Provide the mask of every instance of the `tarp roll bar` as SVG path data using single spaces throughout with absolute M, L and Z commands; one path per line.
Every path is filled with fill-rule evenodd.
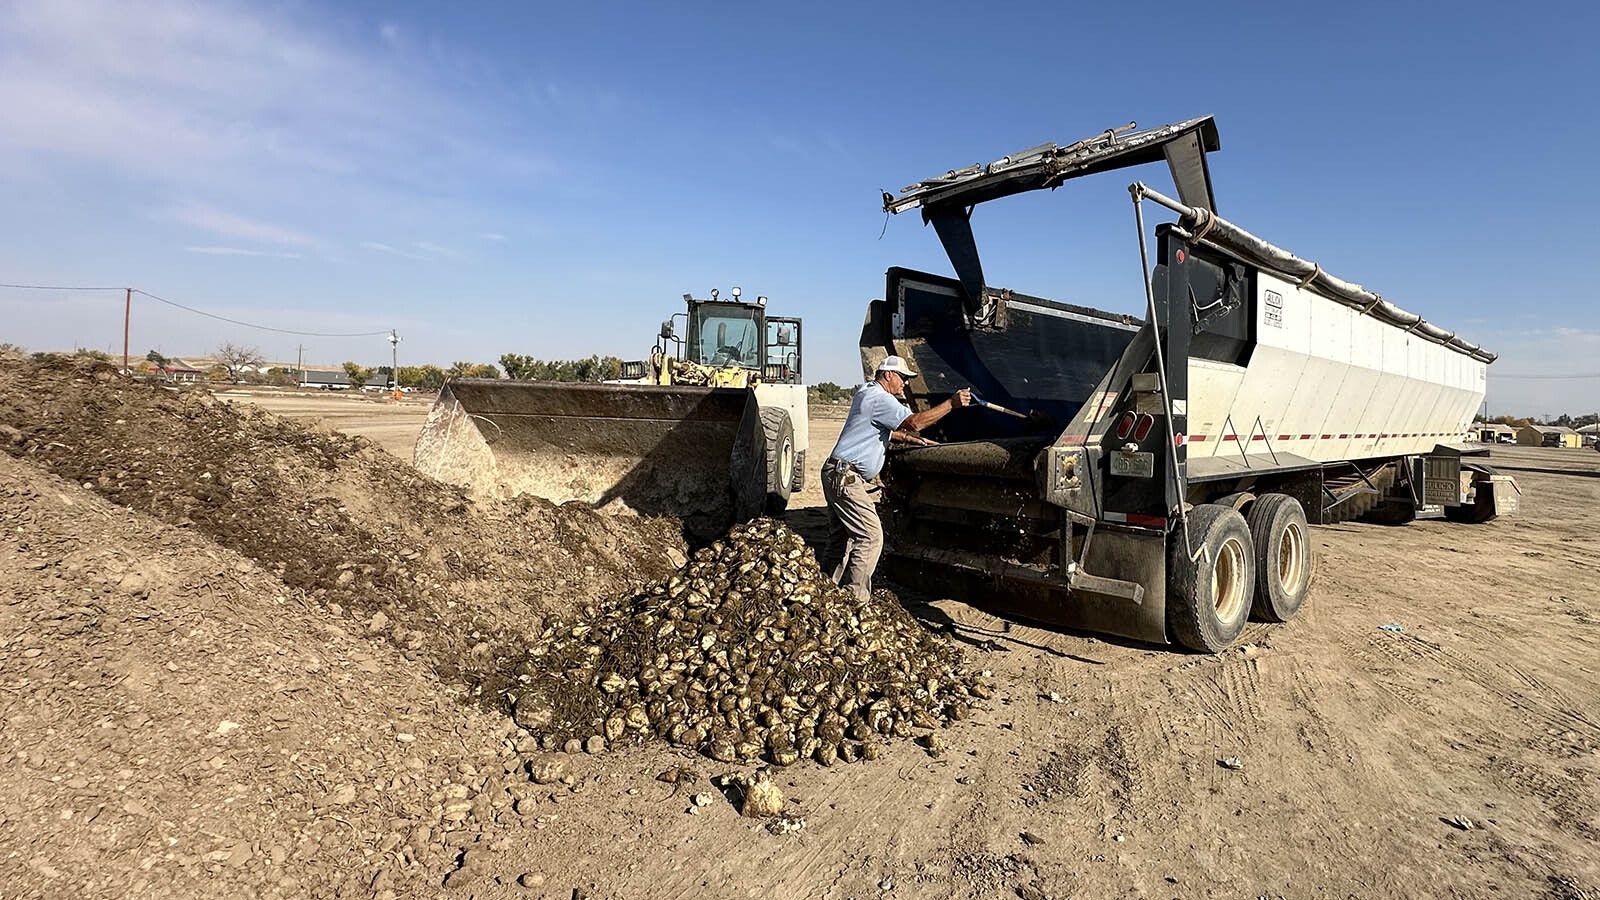
M 1279 273 L 1322 296 L 1369 314 L 1391 325 L 1486 363 L 1494 362 L 1498 355 L 1423 320 L 1421 316 L 1405 311 L 1358 284 L 1350 283 L 1328 273 L 1315 263 L 1307 261 L 1250 233 L 1205 209 L 1189 206 L 1165 196 L 1139 181 L 1129 187 L 1136 199 L 1147 198 L 1177 213 L 1182 227 L 1201 240 L 1258 265 Z

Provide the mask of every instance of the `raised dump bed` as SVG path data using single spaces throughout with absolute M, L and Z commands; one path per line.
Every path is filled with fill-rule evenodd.
M 1314 567 L 1306 525 L 1362 517 L 1395 524 L 1426 514 L 1479 523 L 1516 507 L 1515 485 L 1457 447 L 1482 399 L 1492 354 L 1217 217 L 1205 155 L 1218 147 L 1215 125 L 1206 117 L 1146 131 L 1108 133 L 1065 147 L 1047 145 L 913 185 L 884 203 L 892 213 L 918 208 L 937 231 L 955 269 L 955 279 L 891 268 L 885 298 L 871 306 L 861 342 L 865 370 L 890 352 L 909 357 L 923 374 L 909 398 L 915 409 L 936 403 L 964 384 L 1009 408 L 1046 413 L 1024 421 L 972 412 L 949 417 L 932 433 L 944 446 L 895 452 L 886 470 L 891 561 L 898 576 L 1033 618 L 1215 652 L 1233 643 L 1249 616 L 1283 622 L 1303 604 Z M 1161 160 L 1168 162 L 1182 201 L 1133 184 L 1147 315 L 1141 321 L 992 288 L 986 282 L 969 222 L 973 206 L 1018 192 L 1056 186 L 1079 175 Z M 1152 260 L 1143 221 L 1146 199 L 1171 209 L 1179 218 L 1156 228 Z

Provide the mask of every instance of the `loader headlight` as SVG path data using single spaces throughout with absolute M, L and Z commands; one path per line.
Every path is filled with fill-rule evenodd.
M 736 300 L 740 298 L 742 293 L 741 288 L 735 285 L 731 290 L 732 297 Z

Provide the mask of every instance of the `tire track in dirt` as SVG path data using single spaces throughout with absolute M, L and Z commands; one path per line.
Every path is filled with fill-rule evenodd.
M 1200 672 L 1186 682 L 1186 688 L 1203 712 L 1203 719 L 1214 744 L 1221 744 L 1224 738 L 1242 747 L 1250 744 L 1252 738 L 1262 730 L 1263 715 L 1260 698 L 1260 673 L 1256 657 L 1235 653 L 1224 654 L 1210 671 Z
M 1552 813 L 1549 825 L 1592 841 L 1600 836 L 1600 821 L 1593 815 L 1595 797 L 1585 786 L 1593 782 L 1593 773 L 1577 767 L 1553 770 L 1542 762 L 1587 755 L 1600 745 L 1600 725 L 1560 690 L 1514 660 L 1529 656 L 1509 648 L 1495 655 L 1466 652 L 1407 633 L 1386 632 L 1353 642 L 1343 637 L 1340 642 L 1357 658 L 1367 662 L 1375 684 L 1410 708 L 1439 714 L 1430 697 L 1413 686 L 1420 680 L 1446 685 L 1464 681 L 1480 689 L 1487 698 L 1523 722 L 1510 736 L 1505 728 L 1473 727 L 1486 733 L 1499 732 L 1507 736 L 1491 742 L 1487 754 L 1490 776 L 1517 793 L 1535 798 Z M 1523 749 L 1538 755 L 1530 759 L 1519 755 Z

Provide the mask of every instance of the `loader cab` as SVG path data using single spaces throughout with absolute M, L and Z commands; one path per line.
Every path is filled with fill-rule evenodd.
M 692 362 L 717 368 L 733 367 L 759 369 L 764 363 L 766 352 L 765 298 L 761 296 L 755 304 L 740 302 L 740 288 L 733 288 L 733 301 L 722 301 L 714 288 L 710 300 L 698 300 L 689 295 L 684 295 L 688 306 L 688 323 L 684 354 Z
M 709 300 L 683 294 L 687 312 L 676 314 L 662 324 L 654 353 L 675 355 L 678 359 L 719 370 L 742 369 L 753 374 L 764 384 L 802 384 L 802 320 L 797 318 L 766 315 L 767 297 L 761 296 L 753 303 L 741 301 L 741 288 L 734 287 L 732 301 L 721 299 L 719 290 L 713 289 Z M 684 332 L 680 337 L 674 322 L 680 316 L 685 318 Z
M 766 349 L 762 380 L 769 383 L 799 384 L 803 382 L 803 374 L 801 369 L 802 349 L 801 343 L 802 324 L 800 318 L 768 317 L 766 321 Z

